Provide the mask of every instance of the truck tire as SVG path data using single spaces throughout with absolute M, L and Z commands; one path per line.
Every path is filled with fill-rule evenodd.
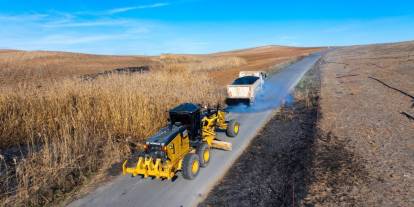
M 193 153 L 189 153 L 184 157 L 182 165 L 182 173 L 184 178 L 190 180 L 192 180 L 198 175 L 200 167 L 200 164 L 198 155 Z
M 208 144 L 206 143 L 202 143 L 197 147 L 196 152 L 199 157 L 200 165 L 201 167 L 205 167 L 209 164 L 210 158 L 210 148 Z
M 234 137 L 238 135 L 239 131 L 240 125 L 236 120 L 230 120 L 227 126 L 226 133 L 226 135 L 230 137 Z
M 253 105 L 255 101 L 255 97 L 254 97 L 250 99 L 249 100 L 249 105 L 248 103 L 249 106 Z

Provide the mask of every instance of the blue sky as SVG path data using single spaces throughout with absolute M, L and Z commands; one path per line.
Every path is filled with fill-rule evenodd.
M 370 0 L 326 1 L 319 0 L 305 1 L 285 1 L 187 0 L 161 0 L 157 1 L 143 0 L 133 0 L 119 1 L 97 0 L 84 1 L 78 0 L 65 1 L 39 0 L 0 0 L 0 48 L 34 50 L 48 50 L 67 51 L 102 54 L 119 54 L 154 55 L 162 53 L 205 53 L 265 45 L 318 46 L 363 44 L 414 40 L 414 1 L 395 0 L 391 1 Z

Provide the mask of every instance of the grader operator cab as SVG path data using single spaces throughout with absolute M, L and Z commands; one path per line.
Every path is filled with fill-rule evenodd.
M 234 137 L 238 135 L 240 124 L 234 120 L 226 121 L 225 116 L 225 112 L 218 107 L 214 108 L 203 108 L 198 105 L 191 103 L 184 103 L 174 108 L 169 111 L 169 124 L 147 140 L 144 147 L 145 151 L 139 156 L 137 161 L 130 163 L 127 159 L 123 164 L 123 174 L 142 175 L 144 178 L 149 176 L 159 178 L 172 179 L 178 171 L 181 171 L 184 178 L 189 179 L 194 179 L 198 174 L 200 167 L 206 167 L 210 160 L 210 148 L 214 147 L 229 150 L 231 149 L 231 143 L 216 140 L 216 132 L 218 129 L 226 131 L 227 136 Z

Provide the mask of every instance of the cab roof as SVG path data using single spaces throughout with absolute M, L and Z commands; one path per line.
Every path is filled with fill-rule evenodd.
M 183 103 L 170 110 L 170 113 L 193 113 L 199 110 L 200 108 L 200 106 L 196 104 L 192 103 Z

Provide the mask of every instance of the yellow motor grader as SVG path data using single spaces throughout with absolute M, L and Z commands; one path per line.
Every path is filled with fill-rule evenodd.
M 239 133 L 240 124 L 235 120 L 226 121 L 225 117 L 226 113 L 217 106 L 216 108 L 200 107 L 200 105 L 189 103 L 184 103 L 177 106 L 169 111 L 169 124 L 145 142 L 144 152 L 134 160 L 125 160 L 122 166 L 123 170 L 123 174 L 131 174 L 134 176 L 140 175 L 144 177 L 152 177 L 166 179 L 171 179 L 176 176 L 177 171 L 181 171 L 184 179 L 194 179 L 198 174 L 201 167 L 206 167 L 210 160 L 210 150 L 212 147 L 231 150 L 231 143 L 216 140 L 216 130 L 226 131 L 227 136 L 234 137 Z

